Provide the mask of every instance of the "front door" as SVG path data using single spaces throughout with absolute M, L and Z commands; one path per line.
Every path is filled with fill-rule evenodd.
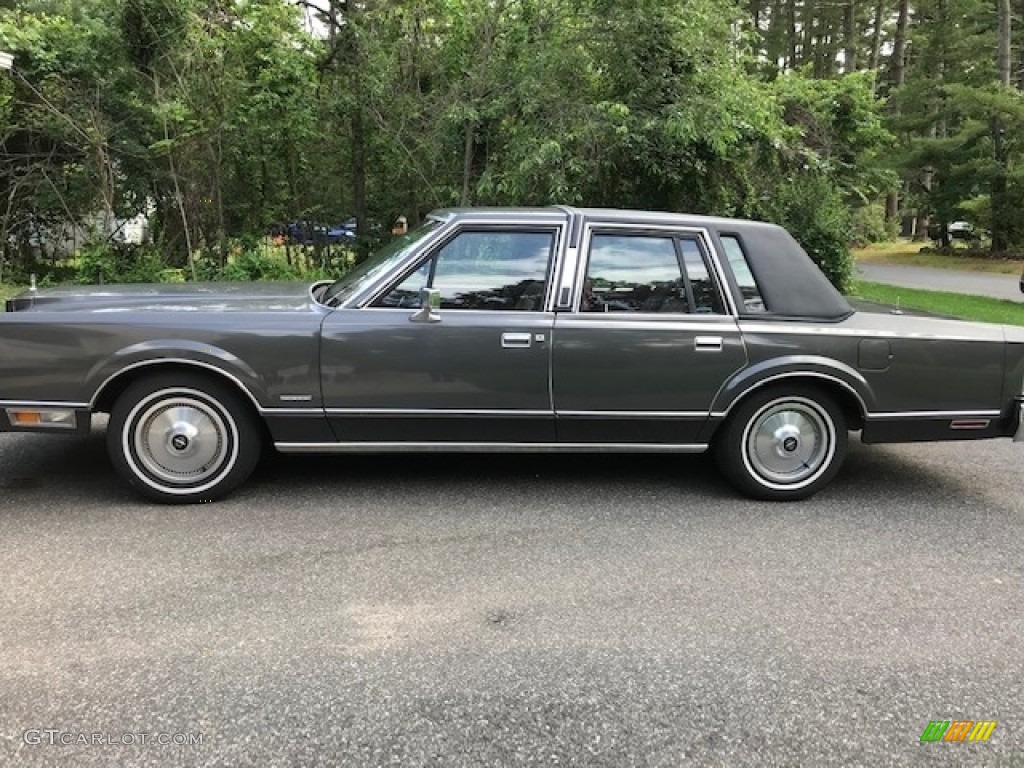
M 559 230 L 500 227 L 460 229 L 365 308 L 337 310 L 324 320 L 321 363 L 324 404 L 338 441 L 344 443 L 508 444 L 555 442 L 554 421 L 550 392 L 550 349 L 554 315 L 545 309 L 551 265 Z M 411 319 L 419 307 L 420 288 L 433 287 L 441 292 L 440 322 L 420 323 Z

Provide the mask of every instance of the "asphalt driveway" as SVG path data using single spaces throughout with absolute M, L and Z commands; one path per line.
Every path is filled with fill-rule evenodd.
M 1007 441 L 867 448 L 854 441 L 847 465 L 833 487 L 806 504 L 768 504 L 737 498 L 704 457 L 530 456 L 278 458 L 232 499 L 218 504 L 168 508 L 141 503 L 113 479 L 96 433 L 82 439 L 0 435 L 0 650 L 0 765 L 41 766 L 623 766 L 1023 765 L 1024 745 L 1024 501 L 1019 482 L 1023 447 Z M 998 720 L 992 739 L 983 744 L 920 743 L 930 720 Z M 139 743 L 140 734 L 165 735 L 171 744 Z
M 858 275 L 864 280 L 903 287 L 977 295 L 1020 302 L 1024 302 L 1024 296 L 1019 289 L 1019 275 L 1004 275 L 958 271 L 924 267 L 860 263 L 856 268 Z

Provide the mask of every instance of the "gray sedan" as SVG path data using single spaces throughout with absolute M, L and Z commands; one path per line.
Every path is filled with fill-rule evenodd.
M 772 224 L 676 214 L 556 207 L 543 209 L 442 210 L 334 283 L 95 287 L 33 290 L 11 300 L 0 320 L 0 430 L 73 434 L 88 429 L 93 413 L 108 413 L 107 444 L 113 467 L 150 500 L 182 503 L 214 500 L 232 491 L 252 472 L 265 444 L 290 453 L 446 451 L 713 452 L 724 473 L 741 492 L 763 499 L 794 500 L 813 495 L 840 471 L 850 431 L 860 431 L 864 443 L 1024 437 L 1024 328 L 854 311 L 786 231 Z

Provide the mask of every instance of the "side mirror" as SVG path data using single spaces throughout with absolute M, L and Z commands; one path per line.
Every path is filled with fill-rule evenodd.
M 420 290 L 420 309 L 409 317 L 410 321 L 417 323 L 437 323 L 441 321 L 440 309 L 441 303 L 440 289 L 428 288 L 425 287 Z

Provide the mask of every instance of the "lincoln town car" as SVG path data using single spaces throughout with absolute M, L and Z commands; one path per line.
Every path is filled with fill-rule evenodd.
M 73 434 L 89 431 L 95 414 L 107 414 L 106 441 L 113 469 L 149 500 L 174 503 L 204 502 L 228 495 L 250 475 L 266 447 L 285 453 L 521 451 L 713 453 L 723 474 L 739 492 L 764 500 L 797 500 L 823 489 L 841 468 L 851 431 L 865 444 L 1023 437 L 1024 328 L 853 309 L 787 231 L 770 223 L 666 213 L 552 207 L 541 209 L 468 209 L 439 211 L 337 280 L 303 284 L 197 284 L 32 289 L 9 301 L 0 319 L 0 431 Z

